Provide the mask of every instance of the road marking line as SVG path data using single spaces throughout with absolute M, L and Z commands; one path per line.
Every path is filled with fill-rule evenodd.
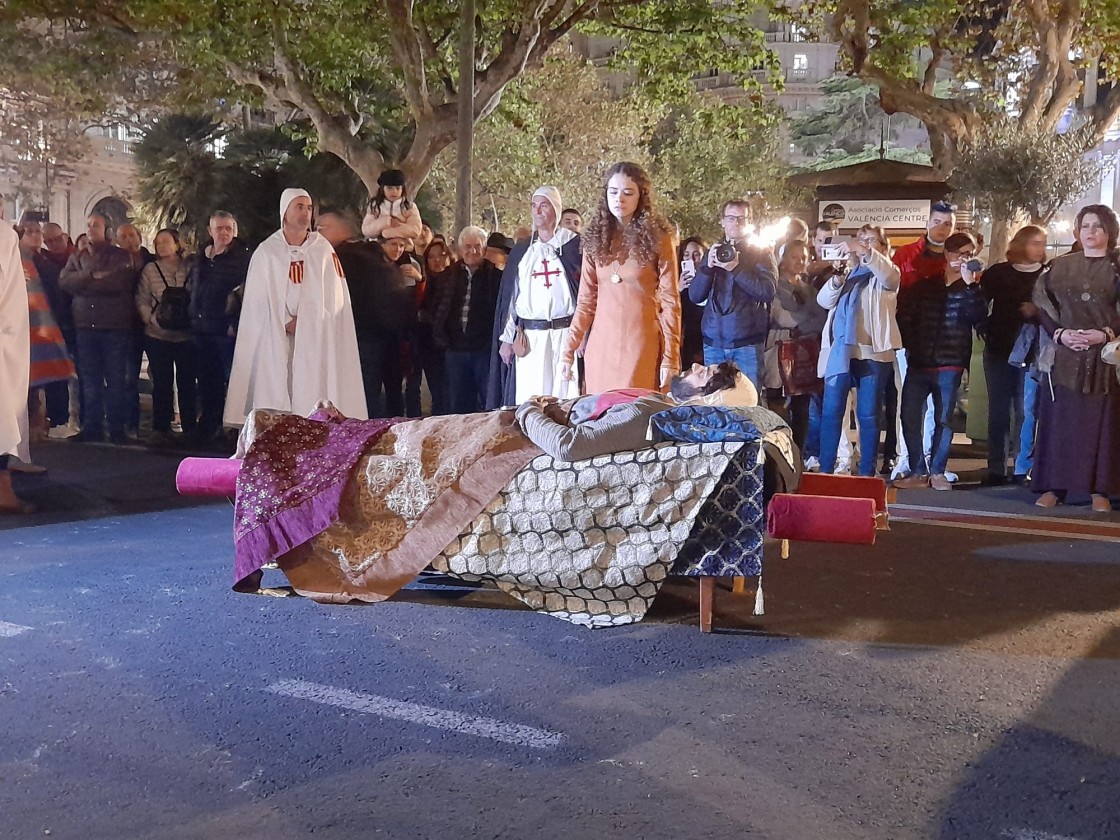
M 364 694 L 300 680 L 280 680 L 266 689 L 273 693 L 311 701 L 384 717 L 536 749 L 553 749 L 563 741 L 564 735 L 544 730 L 489 718 L 474 716 L 374 695 Z
M 1019 829 L 1015 830 L 1006 830 L 1002 832 L 1002 836 L 1012 838 L 1012 840 L 1077 840 L 1077 838 L 1064 835 L 1059 835 L 1048 832 L 1029 829 Z
M 13 637 L 32 630 L 33 628 L 26 626 L 0 621 L 0 637 Z

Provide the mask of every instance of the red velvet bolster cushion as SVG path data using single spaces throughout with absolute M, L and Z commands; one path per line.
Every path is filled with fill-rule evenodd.
M 875 502 L 870 499 L 805 495 L 799 494 L 775 494 L 768 503 L 767 514 L 768 534 L 773 538 L 797 541 L 810 541 L 861 544 L 874 544 L 876 535 Z
M 797 493 L 807 495 L 868 499 L 875 501 L 877 511 L 882 512 L 887 510 L 886 494 L 887 490 L 886 482 L 881 478 L 812 473 L 803 473 Z

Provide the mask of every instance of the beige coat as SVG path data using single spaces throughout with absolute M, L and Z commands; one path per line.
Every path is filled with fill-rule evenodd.
M 24 461 L 29 461 L 27 404 L 30 374 L 30 323 L 26 280 L 19 248 L 19 240 L 12 226 L 0 219 L 0 455 L 12 454 Z

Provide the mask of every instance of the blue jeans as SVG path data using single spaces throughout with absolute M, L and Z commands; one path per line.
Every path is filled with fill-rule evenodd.
M 950 422 L 954 413 L 964 370 L 956 369 L 923 369 L 909 368 L 901 397 L 903 433 L 906 441 L 909 458 L 909 470 L 911 474 L 945 474 L 953 435 Z M 935 426 L 928 467 L 922 454 L 923 421 L 927 399 L 933 396 Z
M 115 441 L 123 441 L 128 414 L 128 382 L 134 355 L 134 333 L 130 330 L 109 330 L 79 329 L 77 333 L 80 387 L 83 407 L 83 434 L 94 439 L 103 436 L 107 420 L 110 437 Z
M 884 393 L 888 379 L 893 375 L 893 363 L 854 359 L 850 363 L 848 376 L 840 375 L 826 379 L 823 400 L 820 430 L 820 463 L 822 473 L 834 473 L 849 391 L 853 387 L 857 388 L 856 411 L 859 429 L 860 462 L 859 469 L 860 476 L 875 476 Z
M 482 411 L 485 401 L 489 375 L 490 361 L 490 351 L 447 351 L 446 356 L 446 368 L 451 405 L 451 412 L 455 414 L 468 414 Z
M 985 352 L 983 358 L 989 400 L 988 441 L 989 450 L 988 473 L 1005 477 L 1008 455 L 1014 456 L 1014 475 L 1028 475 L 1033 465 L 1033 451 L 1037 420 L 1039 385 L 1038 377 L 1009 364 L 1005 358 Z
M 789 397 L 789 406 L 790 424 L 795 442 L 801 450 L 802 459 L 820 456 L 821 422 L 823 394 L 803 394 Z
M 734 348 L 720 348 L 704 344 L 704 365 L 716 364 L 726 361 L 734 362 L 739 369 L 754 385 L 760 396 L 760 403 L 763 392 L 763 370 L 764 344 L 750 345 Z

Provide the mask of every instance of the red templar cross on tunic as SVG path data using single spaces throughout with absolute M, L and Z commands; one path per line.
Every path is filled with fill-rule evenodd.
M 530 276 L 533 278 L 544 278 L 544 285 L 546 289 L 552 289 L 551 278 L 553 276 L 559 277 L 561 273 L 560 268 L 552 269 L 549 268 L 549 264 L 547 259 L 541 259 L 542 271 L 535 272 Z

